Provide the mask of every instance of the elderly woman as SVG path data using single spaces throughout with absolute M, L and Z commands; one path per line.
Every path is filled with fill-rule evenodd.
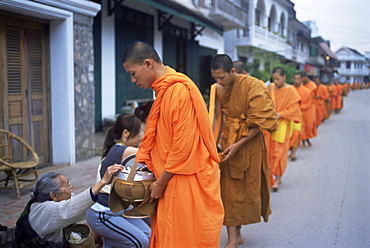
M 64 175 L 56 172 L 50 172 L 41 176 L 36 183 L 35 187 L 31 191 L 31 200 L 27 204 L 16 224 L 15 237 L 13 247 L 68 247 L 63 234 L 65 228 L 83 218 L 87 209 L 97 201 L 97 194 L 105 185 L 109 183 L 113 174 L 119 170 L 123 169 L 122 165 L 114 164 L 116 165 L 109 166 L 101 180 L 92 187 L 73 197 L 71 197 L 72 186 Z

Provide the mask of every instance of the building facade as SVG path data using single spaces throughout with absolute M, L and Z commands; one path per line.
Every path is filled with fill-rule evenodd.
M 89 1 L 82 1 L 68 0 L 60 1 L 46 0 L 42 1 L 4 0 L 0 3 L 0 24 L 1 34 L 0 57 L 1 71 L 0 86 L 1 90 L 0 103 L 1 112 L 0 117 L 0 128 L 7 129 L 21 136 L 31 144 L 39 155 L 41 164 L 57 164 L 62 163 L 75 164 L 77 160 L 85 159 L 92 156 L 95 150 L 94 131 L 94 80 L 93 19 L 100 10 L 100 5 Z
M 340 66 L 336 68 L 339 74 L 339 81 L 342 83 L 346 82 L 347 83 L 359 83 L 364 84 L 369 76 L 369 69 L 367 65 L 367 61 L 366 57 L 354 49 L 347 47 L 341 47 L 335 54 L 340 62 Z
M 192 78 L 206 98 L 208 94 L 210 86 L 214 81 L 210 72 L 210 61 L 216 54 L 225 53 L 229 54 L 233 60 L 240 60 L 251 64 L 270 73 L 275 61 L 293 66 L 297 70 L 306 70 L 312 75 L 319 75 L 330 61 L 326 61 L 327 49 L 319 41 L 312 39 L 310 28 L 297 20 L 293 3 L 288 0 L 137 0 L 133 1 L 101 0 L 48 0 L 36 1 L 14 0 L 1 0 L 0 5 L 0 60 L 1 68 L 0 87 L 1 91 L 0 102 L 0 128 L 8 129 L 29 141 L 39 154 L 43 164 L 75 163 L 95 155 L 95 146 L 94 132 L 103 130 L 106 119 L 114 120 L 116 115 L 126 111 L 130 112 L 130 104 L 136 102 L 140 103 L 155 98 L 154 91 L 137 88 L 130 80 L 121 63 L 121 57 L 125 48 L 134 41 L 140 40 L 151 44 L 158 52 L 164 63 Z

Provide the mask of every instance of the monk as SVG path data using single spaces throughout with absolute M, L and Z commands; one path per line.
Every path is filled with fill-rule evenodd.
M 290 139 L 290 122 L 300 123 L 302 119 L 301 111 L 299 103 L 301 99 L 295 88 L 285 82 L 286 78 L 285 72 L 282 67 L 275 67 L 272 73 L 272 78 L 275 85 L 269 85 L 269 92 L 274 91 L 275 97 L 275 103 L 278 120 L 278 129 L 273 134 L 273 155 L 271 167 L 271 171 L 275 177 L 275 184 L 272 186 L 272 190 L 276 192 L 278 190 L 281 179 L 286 169 Z M 271 86 L 275 86 L 273 90 Z
M 271 134 L 269 131 L 265 130 L 261 130 L 264 136 L 268 154 L 270 164 L 271 164 L 272 158 L 272 139 Z M 233 65 L 237 74 L 241 74 L 250 76 L 250 75 L 247 71 L 247 69 L 245 63 L 241 61 L 235 61 L 234 60 Z M 267 88 L 266 84 L 261 80 L 260 79 L 261 84 L 266 88 Z M 270 180 L 271 186 L 273 183 L 273 178 L 271 178 Z M 274 102 L 274 99 L 273 100 Z
M 335 113 L 335 112 L 337 108 L 337 104 L 338 100 L 337 100 L 338 98 L 337 89 L 336 85 L 330 82 L 331 90 L 331 111 Z
M 241 61 L 235 61 L 234 60 L 233 65 L 235 69 L 237 74 L 242 74 L 250 76 L 250 75 L 247 71 L 247 69 L 245 63 Z M 260 81 L 263 83 L 265 83 L 262 80 Z
M 343 94 L 342 92 L 343 97 L 348 95 L 348 94 L 350 90 L 350 84 L 347 82 L 343 84 Z
M 271 212 L 269 200 L 270 196 L 270 170 L 268 156 L 262 130 L 275 131 L 277 127 L 277 118 L 275 108 L 271 98 L 267 90 L 259 80 L 253 77 L 236 73 L 232 61 L 227 54 L 215 55 L 211 62 L 211 72 L 216 82 L 215 119 L 221 119 L 221 130 L 216 136 L 220 137 L 222 132 L 221 142 L 222 160 L 220 165 L 221 173 L 221 193 L 225 211 L 224 225 L 227 226 L 228 242 L 225 247 L 234 248 L 243 243 L 240 226 L 260 222 L 262 217 L 266 223 Z
M 323 121 L 328 117 L 327 110 L 325 102 L 329 97 L 329 93 L 327 87 L 321 83 L 321 79 L 318 77 L 316 77 L 315 80 L 316 86 L 317 84 L 316 93 L 316 124 L 318 127 L 321 123 Z
M 332 84 L 329 80 L 326 85 L 329 95 L 328 99 L 325 102 L 327 111 L 327 115 L 328 115 L 327 119 L 329 119 L 330 116 L 332 111 L 331 112 L 331 107 L 332 91 Z
M 338 80 L 334 80 L 334 85 L 336 86 L 337 92 L 336 104 L 335 109 L 335 113 L 340 113 L 341 110 L 343 106 L 343 97 L 342 95 L 343 91 L 343 87 L 339 82 Z
M 301 122 L 297 123 L 293 121 L 290 122 L 290 128 L 292 128 L 290 142 L 291 153 L 290 156 L 291 160 L 294 161 L 297 159 L 295 155 L 298 147 L 301 143 L 303 139 L 303 135 L 306 131 L 305 129 L 306 125 L 305 123 L 310 121 L 310 117 L 313 110 L 312 105 L 312 100 L 310 92 L 306 87 L 302 86 L 301 74 L 298 72 L 293 75 L 293 79 L 294 87 L 301 99 L 299 102 L 301 111 Z
M 308 74 L 304 71 L 302 71 L 301 74 L 302 81 L 302 85 L 306 87 L 310 90 L 314 110 L 309 118 L 310 118 L 310 122 L 304 123 L 307 125 L 305 129 L 307 130 L 306 135 L 304 133 L 302 143 L 304 147 L 306 142 L 307 142 L 308 146 L 312 146 L 312 145 L 309 139 L 313 138 L 317 136 L 316 113 L 316 100 L 315 102 L 316 96 L 316 89 L 317 87 L 315 83 L 309 79 Z
M 156 97 L 147 120 L 145 132 L 136 157 L 137 161 L 146 164 L 150 170 L 154 172 L 156 180 L 151 186 L 151 201 L 158 200 L 156 214 L 152 216 L 152 232 L 150 247 L 178 247 L 182 248 L 197 247 L 219 247 L 220 235 L 224 213 L 221 197 L 219 180 L 218 155 L 206 106 L 201 94 L 194 82 L 185 75 L 163 64 L 153 47 L 143 42 L 138 41 L 131 44 L 127 47 L 122 56 L 122 63 L 125 70 L 131 77 L 131 81 L 141 88 L 147 89 L 151 88 L 155 91 Z

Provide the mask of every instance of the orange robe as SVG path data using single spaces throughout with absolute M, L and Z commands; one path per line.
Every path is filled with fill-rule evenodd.
M 145 132 L 136 157 L 137 162 L 145 163 L 158 179 L 164 170 L 175 174 L 168 182 L 163 196 L 159 199 L 156 214 L 152 216 L 152 233 L 150 247 L 178 247 L 182 248 L 197 247 L 219 247 L 220 235 L 224 213 L 220 192 L 218 158 L 217 151 L 207 110 L 201 94 L 196 85 L 185 75 L 177 72 L 171 68 L 166 67 L 166 74 L 160 77 L 151 85 L 156 94 L 156 97 L 146 124 Z
M 272 174 L 280 176 L 284 176 L 283 175 L 286 169 L 288 152 L 289 148 L 290 138 L 289 139 L 290 131 L 290 121 L 299 122 L 301 121 L 301 111 L 299 103 L 301 99 L 299 95 L 292 85 L 287 87 L 275 90 L 276 112 L 280 114 L 281 117 L 278 121 L 279 125 L 278 130 L 273 133 L 273 155 L 272 162 L 271 166 Z M 271 92 L 271 87 L 269 87 L 269 88 Z
M 295 87 L 295 88 L 299 95 L 301 99 L 300 101 L 300 105 L 302 116 L 302 124 L 300 137 L 300 141 L 305 140 L 312 137 L 313 136 L 312 119 L 312 118 L 314 111 L 311 94 L 310 90 L 303 86 L 298 86 L 300 87 Z
M 327 88 L 325 85 L 319 84 L 316 90 L 316 125 L 318 126 L 320 125 L 322 120 L 326 119 L 328 116 L 328 115 L 325 102 L 328 98 L 329 97 L 329 93 Z M 317 97 L 321 97 L 322 98 L 317 98 Z
M 316 137 L 317 136 L 317 132 L 316 119 L 317 119 L 316 114 L 316 91 L 317 85 L 312 81 L 310 81 L 303 85 L 303 86 L 307 87 L 310 90 L 311 94 L 314 111 L 310 117 L 310 123 L 308 127 L 305 128 L 308 129 L 312 131 L 307 139 Z M 309 124 L 307 123 L 306 123 L 307 125 Z
M 337 84 L 336 86 L 337 90 L 337 97 L 336 110 L 338 110 L 342 109 L 343 103 L 342 105 L 342 100 L 343 86 L 341 84 Z
M 225 210 L 225 214 L 224 225 L 229 226 L 245 225 L 260 222 L 262 217 L 266 223 L 271 212 L 269 201 L 270 197 L 270 170 L 266 144 L 262 132 L 260 132 L 240 148 L 236 154 L 227 161 L 220 164 L 221 168 L 221 184 L 222 198 Z M 259 80 L 253 77 L 239 74 L 232 87 L 220 96 L 221 110 L 225 119 L 222 131 L 221 144 L 222 150 L 240 140 L 242 137 L 247 136 L 250 127 L 257 127 L 261 130 L 267 130 L 271 132 L 277 129 L 276 113 L 274 105 L 270 96 L 267 90 Z
M 316 135 L 316 109 L 314 105 L 311 91 L 306 87 L 302 85 L 302 86 L 298 87 L 294 87 L 297 91 L 301 98 L 300 106 L 302 111 L 303 124 L 302 127 L 302 134 L 301 139 L 304 140 L 314 138 Z
M 331 98 L 331 109 L 332 111 L 337 109 L 337 89 L 336 85 L 332 84 L 333 85 L 330 85 L 332 89 Z
M 329 94 L 328 98 L 325 102 L 326 104 L 327 113 L 328 117 L 326 118 L 329 118 L 331 114 L 331 107 L 332 91 L 332 85 L 328 85 L 326 86 Z

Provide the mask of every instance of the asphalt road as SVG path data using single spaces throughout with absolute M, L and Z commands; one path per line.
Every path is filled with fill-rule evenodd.
M 288 163 L 286 172 L 282 179 L 279 191 L 271 194 L 271 206 L 273 212 L 268 223 L 261 223 L 243 226 L 242 233 L 244 244 L 238 247 L 278 248 L 293 247 L 319 247 L 328 248 L 332 247 L 347 248 L 370 248 L 370 90 L 350 91 L 348 96 L 344 98 L 344 107 L 341 113 L 333 115 L 319 127 L 318 136 L 312 140 L 313 147 L 298 149 L 297 154 L 297 161 Z M 225 246 L 227 242 L 226 228 L 223 226 L 221 236 L 221 247 Z

